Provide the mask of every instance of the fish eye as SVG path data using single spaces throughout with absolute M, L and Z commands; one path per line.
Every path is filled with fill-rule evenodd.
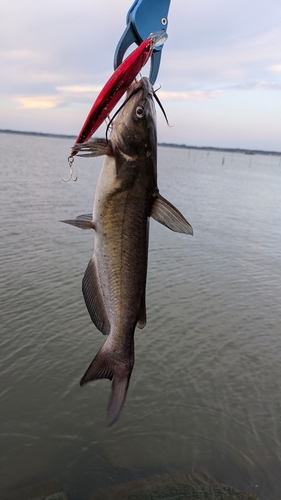
M 136 115 L 140 118 L 142 118 L 143 117 L 145 113 L 144 112 L 144 108 L 141 106 L 137 106 L 136 111 Z

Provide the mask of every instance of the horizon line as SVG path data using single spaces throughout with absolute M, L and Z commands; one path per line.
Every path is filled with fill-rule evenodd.
M 281 155 L 281 152 L 252 149 L 240 148 L 229 148 L 209 146 L 192 146 L 183 144 L 160 142 L 157 146 L 178 148 L 187 149 L 192 149 L 199 150 L 233 152 L 247 154 L 252 154 L 275 155 Z M 43 132 L 23 131 L 7 129 L 0 129 L 0 133 L 24 135 L 44 137 L 60 138 L 71 139 L 76 139 L 77 136 L 73 135 L 65 134 L 47 133 Z

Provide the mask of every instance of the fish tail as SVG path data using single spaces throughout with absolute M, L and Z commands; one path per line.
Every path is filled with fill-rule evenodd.
M 118 361 L 108 347 L 108 338 L 89 366 L 79 384 L 82 386 L 88 382 L 94 380 L 106 378 L 112 381 L 111 393 L 107 410 L 107 425 L 110 426 L 116 422 L 119 416 L 125 401 L 126 395 L 128 389 L 130 378 L 134 363 L 134 357 L 133 346 L 131 355 L 127 357 L 126 361 Z

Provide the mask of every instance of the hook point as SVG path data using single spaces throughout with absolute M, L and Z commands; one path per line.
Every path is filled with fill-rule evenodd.
M 74 161 L 74 158 L 71 154 L 68 158 L 68 162 L 69 166 L 70 175 L 69 179 L 64 179 L 61 173 L 61 178 L 63 182 L 69 182 L 70 180 L 74 180 L 72 181 L 76 182 L 78 178 L 78 176 L 73 177 L 73 170 L 72 165 Z

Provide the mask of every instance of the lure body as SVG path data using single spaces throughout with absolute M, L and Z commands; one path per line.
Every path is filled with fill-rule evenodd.
M 151 38 L 143 41 L 140 46 L 135 49 L 121 64 L 115 71 L 111 77 L 107 82 L 98 96 L 91 109 L 79 134 L 74 144 L 87 142 L 93 134 L 103 122 L 123 95 L 127 90 L 142 68 L 146 63 L 153 52 L 154 44 L 154 40 Z M 72 148 L 71 156 L 75 155 L 76 151 Z

